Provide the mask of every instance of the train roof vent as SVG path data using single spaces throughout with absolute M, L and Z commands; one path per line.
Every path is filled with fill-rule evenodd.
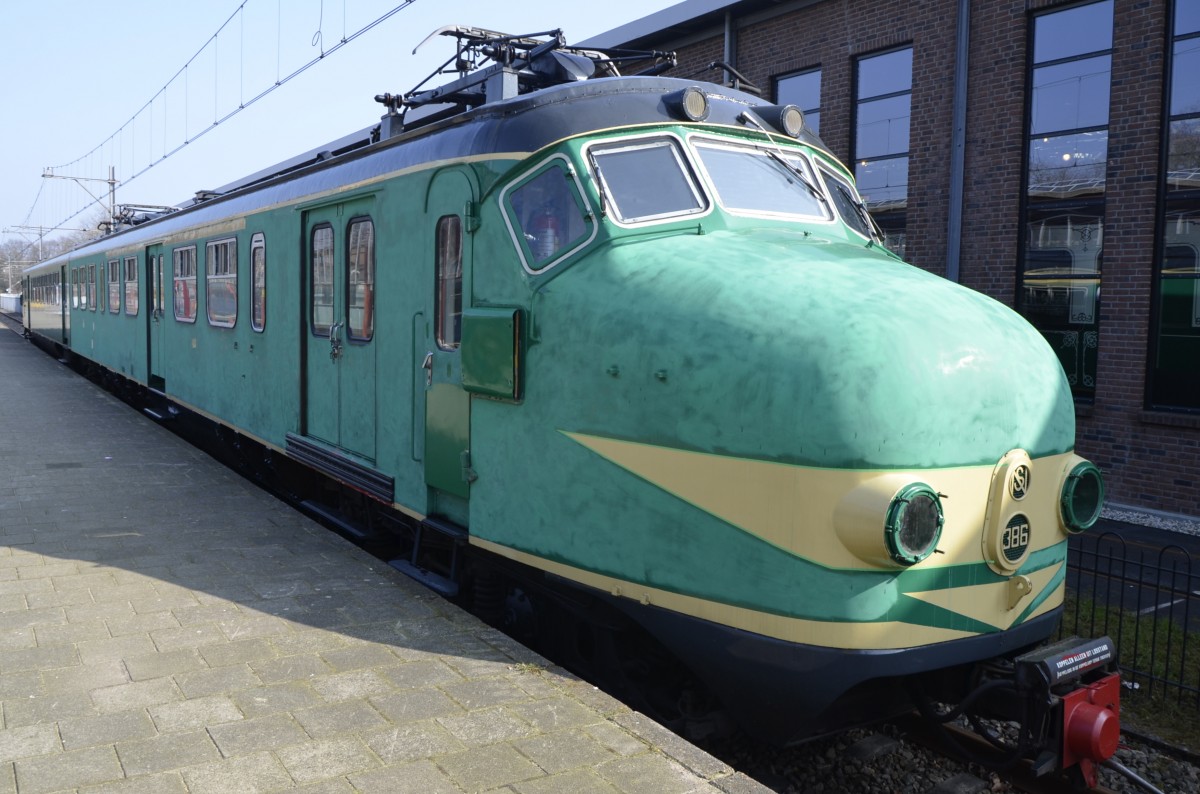
M 437 29 L 423 40 L 414 51 L 437 35 L 456 38 L 456 53 L 413 89 L 403 95 L 381 94 L 374 98 L 388 108 L 379 133 L 385 139 L 401 132 L 476 107 L 555 85 L 603 77 L 620 76 L 619 64 L 630 62 L 648 64 L 639 74 L 658 74 L 676 65 L 674 52 L 581 49 L 567 46 L 561 29 L 521 35 L 512 35 L 474 27 L 450 25 Z M 458 78 L 437 88 L 421 89 L 438 75 L 457 73 Z

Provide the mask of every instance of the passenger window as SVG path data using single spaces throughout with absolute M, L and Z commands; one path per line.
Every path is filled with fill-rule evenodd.
M 190 323 L 195 322 L 197 310 L 196 259 L 196 246 L 173 250 L 173 295 L 174 313 L 176 320 Z
M 96 304 L 95 300 L 96 290 L 96 266 L 93 264 L 88 266 L 87 289 L 85 299 L 87 307 L 90 311 L 96 311 Z
M 70 287 L 71 305 L 72 309 L 78 308 L 79 304 L 79 291 L 78 293 L 79 281 L 78 277 L 79 273 L 78 268 L 74 268 L 71 270 L 70 281 Z
M 139 285 L 137 263 L 137 257 L 126 257 L 124 261 L 125 314 L 130 315 L 137 315 L 139 308 Z
M 108 310 L 111 313 L 120 313 L 121 288 L 121 281 L 118 272 L 119 263 L 118 260 L 110 260 L 107 264 Z
M 566 160 L 557 159 L 507 193 L 504 209 L 506 221 L 517 243 L 519 253 L 526 268 L 532 272 L 543 270 L 577 249 L 589 240 L 594 232 L 594 220 L 583 201 L 573 172 L 568 170 Z
M 265 248 L 265 239 L 263 233 L 257 233 L 252 237 L 251 246 L 251 267 L 252 271 L 251 298 L 251 323 L 254 331 L 261 332 L 265 330 L 266 300 L 266 290 L 265 269 L 266 265 Z
M 442 350 L 453 350 L 459 347 L 461 339 L 462 291 L 462 228 L 460 216 L 447 214 L 438 220 L 436 230 L 436 278 L 437 284 L 436 307 L 436 342 Z
M 593 167 L 604 189 L 604 194 L 617 220 L 628 223 L 648 221 L 704 212 L 706 203 L 676 141 L 670 138 L 646 139 L 592 147 L 590 156 Z
M 224 240 L 206 243 L 206 305 L 209 324 L 214 326 L 232 328 L 236 323 L 238 305 L 237 294 L 237 239 L 233 238 Z
M 373 325 L 375 274 L 375 253 L 373 221 L 369 218 L 358 218 L 350 222 L 348 236 L 348 281 L 347 300 L 348 334 L 351 339 L 367 341 L 373 337 Z
M 328 224 L 323 224 L 312 229 L 310 246 L 311 300 L 310 319 L 313 333 L 320 336 L 327 336 L 333 322 L 334 300 L 334 253 L 333 228 Z

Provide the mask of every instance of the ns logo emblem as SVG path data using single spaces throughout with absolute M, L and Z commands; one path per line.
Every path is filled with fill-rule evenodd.
M 1018 501 L 1024 499 L 1031 484 L 1031 473 L 1030 469 L 1027 465 L 1021 464 L 1016 467 L 1012 474 L 1009 485 L 1010 493 L 1013 499 Z

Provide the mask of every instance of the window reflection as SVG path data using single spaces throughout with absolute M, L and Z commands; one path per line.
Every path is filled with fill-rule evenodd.
M 1149 401 L 1152 407 L 1200 411 L 1200 304 L 1200 89 L 1194 76 L 1200 68 L 1200 0 L 1180 0 L 1175 4 L 1174 33 L 1170 69 L 1170 116 L 1167 131 L 1167 166 L 1164 176 L 1166 192 L 1155 303 L 1155 324 L 1151 349 Z
M 857 64 L 857 92 L 855 146 L 855 177 L 863 201 L 885 232 L 888 247 L 903 257 L 906 223 L 913 56 L 911 48 L 860 58 Z
M 776 82 L 776 104 L 793 104 L 800 108 L 804 115 L 806 127 L 819 136 L 821 72 L 820 68 L 778 78 Z
M 1033 65 L 1029 75 L 1030 113 L 1026 128 L 1028 138 L 1023 253 L 1018 301 L 1023 314 L 1042 332 L 1056 352 L 1076 396 L 1087 397 L 1094 395 L 1099 332 L 1105 184 L 1107 167 L 1113 17 L 1112 0 L 1105 0 L 1036 16 L 1033 25 Z

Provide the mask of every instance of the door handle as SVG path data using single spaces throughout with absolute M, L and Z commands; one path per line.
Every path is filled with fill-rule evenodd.
M 433 371 L 433 355 L 432 351 L 428 351 L 425 356 L 421 367 L 425 370 L 426 384 L 427 388 L 432 385 Z
M 344 322 L 335 323 L 329 330 L 330 346 L 330 358 L 334 363 L 342 354 L 343 345 L 340 339 L 340 329 L 344 326 Z

